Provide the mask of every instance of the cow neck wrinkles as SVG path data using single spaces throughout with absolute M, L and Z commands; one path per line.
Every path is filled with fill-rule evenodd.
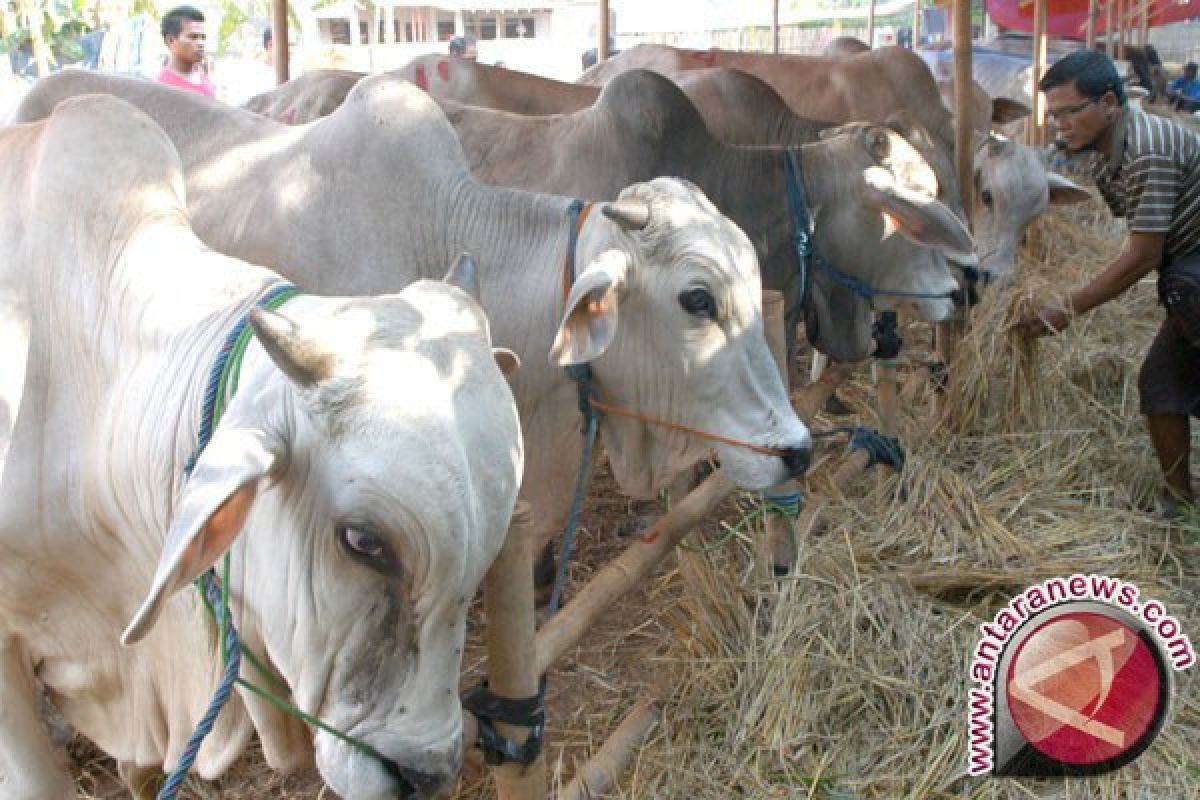
M 461 252 L 469 252 L 478 262 L 482 304 L 488 315 L 494 344 L 516 349 L 522 360 L 522 367 L 514 376 L 514 389 L 528 385 L 528 378 L 548 367 L 548 355 L 562 310 L 561 273 L 568 242 L 567 208 L 570 198 L 478 184 L 468 178 L 437 203 L 445 219 L 458 221 L 443 227 L 437 263 L 446 264 Z M 518 394 L 518 405 L 524 399 Z

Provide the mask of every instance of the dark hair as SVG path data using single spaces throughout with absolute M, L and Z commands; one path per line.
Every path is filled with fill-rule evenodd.
M 1080 49 L 1054 63 L 1047 71 L 1038 84 L 1038 88 L 1044 92 L 1073 82 L 1079 94 L 1089 99 L 1098 100 L 1107 92 L 1112 91 L 1120 105 L 1125 106 L 1126 96 L 1124 85 L 1112 61 L 1105 53 L 1090 49 Z
M 268 27 L 263 31 L 262 44 L 264 49 L 268 48 L 271 46 L 273 39 L 272 29 Z
M 449 53 L 452 55 L 464 55 L 469 46 L 475 46 L 475 41 L 472 37 L 466 36 L 456 36 L 449 41 Z
M 205 22 L 205 16 L 199 9 L 184 4 L 170 10 L 163 16 L 160 28 L 164 42 L 168 36 L 179 36 L 183 28 L 184 19 L 196 22 Z

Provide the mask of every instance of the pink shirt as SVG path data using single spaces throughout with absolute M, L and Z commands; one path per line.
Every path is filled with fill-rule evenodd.
M 210 80 L 206 73 L 201 73 L 201 79 L 199 83 L 195 83 L 167 67 L 163 67 L 156 80 L 160 83 L 178 88 L 193 91 L 214 98 L 216 97 L 216 87 Z

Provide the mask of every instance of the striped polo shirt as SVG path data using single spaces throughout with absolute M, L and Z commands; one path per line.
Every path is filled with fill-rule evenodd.
M 1130 232 L 1165 233 L 1165 257 L 1167 261 L 1200 251 L 1200 135 L 1186 127 L 1169 119 L 1126 107 L 1118 120 L 1111 150 L 1093 163 L 1093 176 L 1102 195 L 1114 216 L 1126 218 Z

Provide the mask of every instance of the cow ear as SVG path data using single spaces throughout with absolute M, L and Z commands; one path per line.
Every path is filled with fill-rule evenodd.
M 624 284 L 628 267 L 628 257 L 619 250 L 610 250 L 603 253 L 587 266 L 575 281 L 565 305 L 565 312 L 550 352 L 550 361 L 559 367 L 586 363 L 602 355 L 614 339 L 618 322 L 618 303 L 620 291 Z
M 864 198 L 867 204 L 879 210 L 900 233 L 917 244 L 958 253 L 969 253 L 975 248 L 967 227 L 948 207 L 924 194 L 915 192 L 897 184 L 888 171 L 878 167 L 871 167 L 864 171 L 864 177 L 868 185 Z
M 230 547 L 242 528 L 251 509 L 260 483 L 280 462 L 286 449 L 275 435 L 223 422 L 200 457 L 185 484 L 169 529 L 150 590 L 122 636 L 122 642 L 127 645 L 140 641 L 154 625 L 167 598 L 212 566 Z
M 1002 125 L 1028 117 L 1031 113 L 1030 107 L 1024 103 L 1004 97 L 993 98 L 991 121 L 994 125 Z
M 519 369 L 521 365 L 519 356 L 513 351 L 507 348 L 499 347 L 493 347 L 492 350 L 495 361 L 497 365 L 505 376 L 511 375 Z
M 1054 205 L 1067 205 L 1080 203 L 1085 201 L 1091 196 L 1090 192 L 1062 176 L 1052 172 L 1048 172 L 1047 177 L 1049 196 L 1049 204 Z

